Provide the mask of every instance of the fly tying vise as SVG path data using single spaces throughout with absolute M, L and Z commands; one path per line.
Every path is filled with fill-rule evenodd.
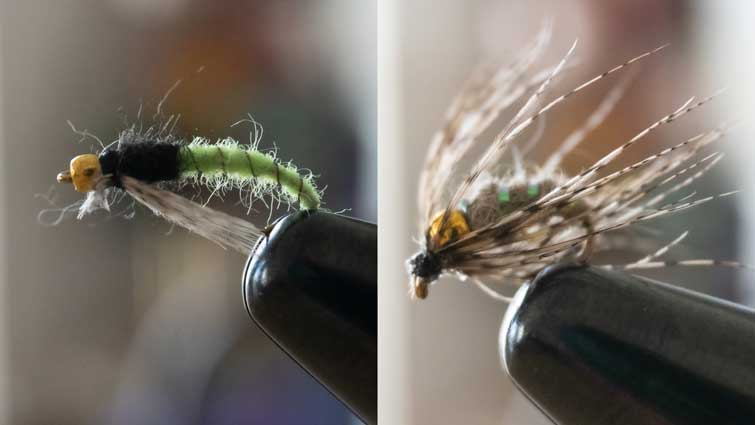
M 661 203 L 671 195 L 688 186 L 722 159 L 722 153 L 702 154 L 703 150 L 722 137 L 732 126 L 726 125 L 704 132 L 628 166 L 604 175 L 599 174 L 630 147 L 658 128 L 696 109 L 711 100 L 715 95 L 697 101 L 690 99 L 673 112 L 660 119 L 576 175 L 570 176 L 558 170 L 563 158 L 605 120 L 625 91 L 629 79 L 622 80 L 605 98 L 588 118 L 539 167 L 525 162 L 522 157 L 538 139 L 529 141 L 520 152 L 514 145 L 521 134 L 550 110 L 591 85 L 662 50 L 665 46 L 646 52 L 602 73 L 547 103 L 542 101 L 547 88 L 564 69 L 576 46 L 576 42 L 556 66 L 534 74 L 529 71 L 550 40 L 551 30 L 547 24 L 533 43 L 507 66 L 482 70 L 472 76 L 450 107 L 445 125 L 431 141 L 420 178 L 418 203 L 423 247 L 406 263 L 411 278 L 410 293 L 414 299 L 426 299 L 430 285 L 448 273 L 470 280 L 492 297 L 505 301 L 511 300 L 481 282 L 480 278 L 492 278 L 519 284 L 530 280 L 547 266 L 565 260 L 590 261 L 596 252 L 611 249 L 609 233 L 648 220 L 684 210 L 736 192 L 731 192 L 690 200 L 694 193 L 671 202 Z M 674 266 L 717 266 L 744 267 L 738 262 L 710 260 L 661 261 L 657 260 L 686 237 L 686 233 L 652 254 L 627 264 L 601 266 L 605 268 L 625 270 Z M 468 173 L 459 173 L 459 165 L 502 112 L 521 100 L 521 106 Z M 501 173 L 500 166 L 507 152 L 512 152 L 512 165 Z

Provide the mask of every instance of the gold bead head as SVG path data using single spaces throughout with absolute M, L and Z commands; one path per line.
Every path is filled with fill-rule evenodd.
M 64 171 L 58 174 L 57 179 L 58 183 L 72 183 L 76 191 L 84 193 L 95 190 L 96 185 L 102 176 L 101 168 L 98 156 L 93 154 L 78 155 L 70 161 L 70 171 Z
M 463 212 L 459 210 L 454 210 L 449 212 L 445 223 L 442 223 L 444 213 L 442 212 L 435 217 L 428 231 L 428 236 L 431 244 L 437 248 L 440 248 L 459 239 L 470 231 L 466 218 Z M 442 229 L 440 224 L 443 224 Z

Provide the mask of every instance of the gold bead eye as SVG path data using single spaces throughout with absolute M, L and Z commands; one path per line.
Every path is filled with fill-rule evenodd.
M 426 280 L 419 278 L 415 278 L 413 282 L 412 294 L 415 299 L 422 300 L 426 299 L 428 295 L 428 283 Z
M 457 240 L 461 237 L 467 234 L 470 230 L 464 213 L 458 210 L 455 210 L 448 213 L 447 220 L 443 224 L 443 212 L 437 215 L 433 221 L 428 231 L 428 236 L 431 244 L 438 248 L 442 247 Z M 444 226 L 441 228 L 441 223 Z
M 70 171 L 66 170 L 61 172 L 57 175 L 57 179 L 58 183 L 71 183 L 73 182 L 72 177 Z

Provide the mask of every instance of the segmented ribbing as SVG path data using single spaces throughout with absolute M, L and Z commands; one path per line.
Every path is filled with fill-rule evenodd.
M 311 176 L 301 176 L 295 167 L 289 164 L 282 164 L 272 155 L 260 152 L 248 146 L 240 145 L 230 140 L 223 141 L 216 144 L 209 144 L 201 139 L 181 148 L 179 152 L 180 178 L 194 178 L 204 182 L 211 182 L 215 184 L 234 183 L 238 185 L 261 183 L 274 185 L 291 200 L 298 201 L 301 209 L 317 209 L 320 204 L 320 195 L 313 184 Z

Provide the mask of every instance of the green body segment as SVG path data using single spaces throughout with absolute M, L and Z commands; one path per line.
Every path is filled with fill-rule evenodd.
M 301 209 L 317 209 L 320 204 L 320 196 L 309 178 L 302 177 L 295 168 L 281 164 L 273 157 L 252 149 L 248 150 L 240 146 L 232 146 L 217 144 L 194 144 L 181 147 L 179 151 L 179 172 L 181 177 L 225 177 L 241 181 L 259 180 L 276 184 L 292 198 L 298 201 Z
M 541 182 L 535 183 L 508 185 L 501 185 L 498 189 L 497 193 L 498 209 L 501 215 L 510 214 L 526 206 L 535 201 L 554 188 L 555 186 L 551 180 L 546 180 Z
M 540 192 L 540 188 L 539 184 L 532 184 L 527 186 L 527 194 L 529 198 L 537 198 Z

